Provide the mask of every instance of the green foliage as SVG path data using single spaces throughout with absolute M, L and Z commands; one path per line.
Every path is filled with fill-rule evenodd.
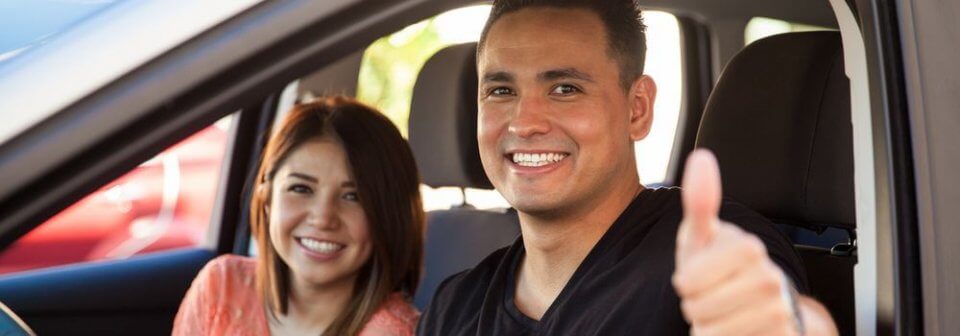
M 427 60 L 434 54 L 450 44 L 440 38 L 433 18 L 410 26 L 400 31 L 377 40 L 365 51 L 361 64 L 358 82 L 357 99 L 378 108 L 400 129 L 402 134 L 406 137 L 413 88 L 417 75 Z

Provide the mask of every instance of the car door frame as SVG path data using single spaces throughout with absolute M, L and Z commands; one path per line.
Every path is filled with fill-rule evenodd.
M 147 330 L 159 334 L 168 333 L 180 299 L 199 268 L 217 254 L 229 252 L 245 254 L 249 233 L 246 223 L 244 188 L 259 157 L 259 150 L 276 108 L 277 97 L 286 83 L 368 45 L 375 39 L 418 18 L 417 13 L 435 13 L 457 4 L 416 1 L 393 3 L 339 1 L 340 8 L 328 2 L 296 1 L 265 2 L 207 31 L 72 104 L 0 146 L 0 174 L 27 163 L 32 157 L 21 154 L 58 147 L 56 141 L 65 135 L 91 137 L 92 144 L 76 152 L 64 153 L 60 163 L 46 165 L 36 161 L 37 177 L 23 182 L 18 190 L 3 190 L 8 197 L 0 201 L 5 216 L 0 219 L 0 247 L 5 247 L 70 204 L 194 132 L 232 112 L 243 109 L 238 120 L 224 184 L 217 203 L 221 210 L 214 212 L 213 250 L 201 248 L 160 253 L 118 261 L 88 263 L 16 275 L 0 280 L 0 297 L 39 332 L 80 332 L 87 333 Z M 110 117 L 117 114 L 133 116 L 135 121 L 123 127 L 78 129 L 76 121 Z M 222 65 L 219 71 L 195 71 L 197 67 Z

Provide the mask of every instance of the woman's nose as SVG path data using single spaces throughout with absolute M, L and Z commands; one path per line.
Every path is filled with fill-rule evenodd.
M 321 229 L 330 230 L 334 230 L 338 228 L 340 223 L 337 214 L 337 203 L 333 197 L 323 197 L 311 207 L 307 222 L 311 225 Z

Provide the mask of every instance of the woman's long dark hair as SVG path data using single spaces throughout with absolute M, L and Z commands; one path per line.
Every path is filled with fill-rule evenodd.
M 326 330 L 325 335 L 355 335 L 362 329 L 372 315 L 391 293 L 399 291 L 413 297 L 421 276 L 424 216 L 419 188 L 420 179 L 411 149 L 394 125 L 381 113 L 352 99 L 343 97 L 328 97 L 295 106 L 279 125 L 278 129 L 268 142 L 261 159 L 254 192 L 251 201 L 251 227 L 258 249 L 256 277 L 258 290 L 262 295 L 271 315 L 287 313 L 291 279 L 289 267 L 279 258 L 269 237 L 269 218 L 265 209 L 270 202 L 271 186 L 276 171 L 289 154 L 305 142 L 326 137 L 337 139 L 343 146 L 356 182 L 360 202 L 367 218 L 373 249 L 370 260 L 360 269 L 354 288 L 354 294 L 346 307 Z

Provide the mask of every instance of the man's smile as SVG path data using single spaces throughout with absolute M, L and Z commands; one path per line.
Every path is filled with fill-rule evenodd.
M 562 152 L 515 152 L 504 155 L 515 164 L 525 167 L 538 167 L 557 163 L 566 158 L 570 154 Z

